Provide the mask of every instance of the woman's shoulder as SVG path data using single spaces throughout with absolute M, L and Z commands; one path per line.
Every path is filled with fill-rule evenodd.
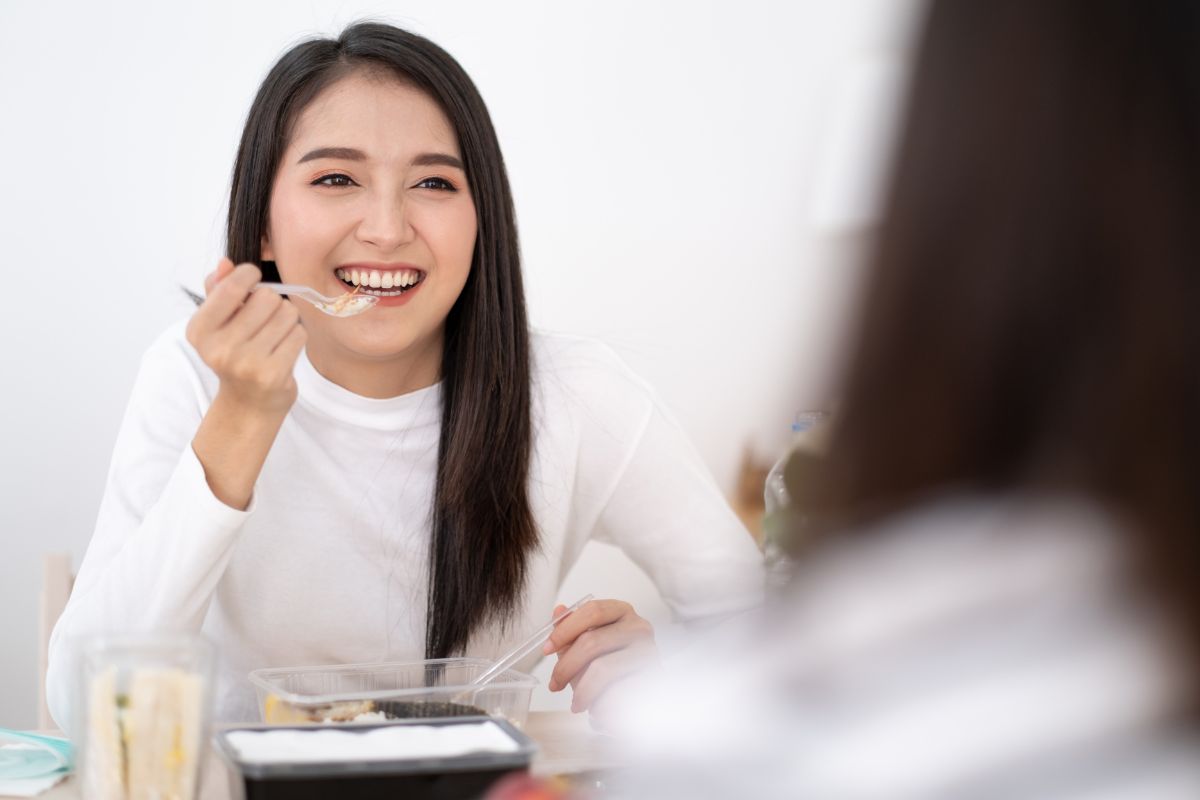
M 646 385 L 610 345 L 597 338 L 555 331 L 535 330 L 531 332 L 531 351 L 535 370 L 571 371 L 604 375 L 618 378 L 642 385 Z
M 531 388 L 534 414 L 542 446 L 555 442 L 569 449 L 612 458 L 619 463 L 625 460 L 630 449 L 636 447 L 662 405 L 653 389 L 607 344 L 589 337 L 537 331 L 531 338 Z
M 598 401 L 632 403 L 647 410 L 658 401 L 652 387 L 625 362 L 611 346 L 595 338 L 564 333 L 537 330 L 531 334 L 531 354 L 533 383 L 545 393 L 559 400 L 577 400 L 593 404 Z

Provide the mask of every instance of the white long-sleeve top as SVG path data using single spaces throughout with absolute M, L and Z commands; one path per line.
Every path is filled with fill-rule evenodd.
M 428 546 L 439 437 L 440 385 L 390 399 L 363 398 L 323 378 L 303 354 L 294 369 L 299 394 L 266 460 L 247 511 L 232 509 L 214 497 L 190 443 L 218 388 L 218 379 L 186 341 L 183 320 L 166 331 L 147 351 L 121 428 L 96 526 L 68 603 L 50 638 L 47 704 L 60 727 L 70 731 L 79 636 L 98 633 L 202 631 L 218 648 L 215 715 L 222 720 L 256 719 L 258 709 L 246 674 L 255 668 L 422 659 L 424 652 Z M 693 448 L 650 389 L 607 348 L 593 340 L 534 333 L 532 382 L 534 444 L 528 495 L 542 540 L 532 555 L 520 611 L 505 628 L 479 631 L 467 648 L 468 656 L 495 657 L 545 623 L 558 588 L 589 538 L 617 545 L 647 572 L 679 620 L 687 621 L 739 612 L 761 601 L 762 558 Z

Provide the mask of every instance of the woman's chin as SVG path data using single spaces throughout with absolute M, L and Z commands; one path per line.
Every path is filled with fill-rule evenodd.
M 432 362 L 440 372 L 441 350 L 441 335 L 421 336 L 409 330 L 397 332 L 396 327 L 392 325 L 378 327 L 368 324 L 368 320 L 362 320 L 363 324 L 354 326 L 354 330 L 342 330 L 332 337 L 341 353 L 341 358 L 353 360 L 365 365 L 374 364 L 393 364 L 406 370 L 417 367 L 419 363 Z

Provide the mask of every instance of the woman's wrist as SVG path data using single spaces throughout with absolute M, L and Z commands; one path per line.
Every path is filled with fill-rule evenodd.
M 261 405 L 246 403 L 234 394 L 219 390 L 197 431 L 191 446 L 204 469 L 207 484 L 216 498 L 230 507 L 242 510 L 248 507 L 259 474 L 288 410 L 264 409 Z

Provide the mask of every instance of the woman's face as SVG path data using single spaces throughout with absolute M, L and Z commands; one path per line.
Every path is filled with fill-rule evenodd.
M 425 94 L 388 76 L 355 72 L 325 89 L 299 116 L 274 180 L 262 258 L 275 261 L 283 282 L 305 284 L 326 295 L 338 296 L 361 285 L 361 291 L 382 297 L 375 307 L 350 319 L 329 317 L 305 303 L 297 303 L 308 337 L 308 355 L 320 371 L 351 389 L 353 380 L 337 380 L 360 365 L 405 361 L 410 369 L 440 363 L 445 318 L 468 278 L 477 231 L 476 213 L 455 133 L 439 106 Z

